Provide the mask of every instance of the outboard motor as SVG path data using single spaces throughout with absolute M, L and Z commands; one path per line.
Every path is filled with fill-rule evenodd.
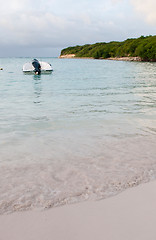
M 38 60 L 37 59 L 33 59 L 32 64 L 35 69 L 34 72 L 35 70 L 35 74 L 40 74 L 41 72 L 41 66 Z

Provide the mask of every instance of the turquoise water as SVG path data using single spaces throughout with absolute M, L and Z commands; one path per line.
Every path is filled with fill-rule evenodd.
M 0 209 L 1 213 L 38 208 L 45 208 L 90 199 L 101 199 L 115 194 L 126 188 L 156 178 L 156 151 L 155 147 L 156 133 L 156 63 L 130 62 L 83 59 L 72 59 L 40 58 L 39 60 L 46 61 L 52 64 L 53 70 L 52 74 L 37 75 L 22 73 L 22 67 L 25 62 L 32 61 L 28 58 L 0 58 L 0 67 L 4 67 L 0 74 L 0 180 L 1 184 L 0 193 Z

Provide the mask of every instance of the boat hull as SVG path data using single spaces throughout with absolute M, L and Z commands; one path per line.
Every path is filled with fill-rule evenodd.
M 51 64 L 47 63 L 48 62 L 39 61 L 39 63 L 41 67 L 41 73 L 51 73 L 53 71 L 52 68 Z M 26 73 L 35 73 L 35 69 L 32 63 L 33 62 L 27 62 L 29 63 L 25 63 L 23 66 L 23 72 Z

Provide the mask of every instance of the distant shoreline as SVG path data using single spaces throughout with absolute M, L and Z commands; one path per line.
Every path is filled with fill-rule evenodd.
M 124 61 L 135 61 L 140 62 L 142 61 L 140 57 L 113 57 L 115 58 L 109 57 L 111 58 L 100 58 L 100 60 L 109 60 Z M 57 58 L 64 59 L 95 59 L 92 57 L 75 57 L 75 54 L 68 54 L 64 55 L 61 55 Z
M 130 38 L 126 40 L 121 42 L 115 41 L 107 42 L 109 43 L 103 42 L 97 42 L 99 43 L 80 45 L 72 46 L 62 49 L 61 53 L 60 54 L 60 58 L 87 58 L 100 59 L 104 59 L 122 61 L 127 61 L 152 62 L 156 62 L 156 35 L 154 36 L 148 35 L 150 36 L 142 36 L 138 38 Z

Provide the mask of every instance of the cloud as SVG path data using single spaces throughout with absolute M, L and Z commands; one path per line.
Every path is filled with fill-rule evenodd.
M 105 41 L 108 40 L 109 32 L 115 28 L 112 23 L 113 23 L 113 19 L 106 19 L 107 15 L 106 13 L 110 11 L 112 4 L 111 0 L 106 0 L 104 3 L 102 0 L 98 0 L 98 3 L 92 0 L 81 0 L 75 3 L 71 0 L 66 0 L 65 2 L 61 0 L 36 0 L 32 1 L 28 0 L 13 0 L 15 1 L 7 0 L 4 2 L 0 0 L 1 7 L 0 12 L 1 16 L 0 21 L 0 34 L 4 37 L 0 39 L 0 44 L 5 46 L 10 45 L 31 46 L 51 46 L 62 45 L 66 42 L 75 43 L 79 41 L 80 43 L 86 41 L 97 41 L 98 37 L 106 33 Z
M 116 4 L 123 1 L 124 0 L 112 0 L 110 1 L 114 4 Z
M 8 44 L 12 43 L 12 44 L 16 43 L 26 45 L 35 43 L 37 39 L 39 43 L 40 41 L 41 43 L 41 38 L 45 43 L 45 38 L 49 38 L 51 35 L 52 37 L 51 38 L 55 38 L 55 35 L 58 34 L 58 29 L 63 31 L 66 24 L 66 20 L 47 12 L 43 13 L 36 12 L 32 11 L 34 12 L 27 12 L 22 13 L 22 12 L 14 14 L 14 13 L 8 15 L 4 17 L 2 15 L 2 19 L 0 22 L 0 31 L 2 36 L 3 34 L 3 38 L 0 41 L 4 44 Z M 10 43 L 10 39 L 11 37 L 11 41 Z
M 155 9 L 148 3 L 151 2 L 155 5 L 155 0 L 148 0 L 147 5 L 145 5 L 145 0 L 96 0 L 81 0 L 77 1 L 69 0 L 21 0 L 0 0 L 0 35 L 2 36 L 0 39 L 0 47 L 18 46 L 20 47 L 39 47 L 44 48 L 59 47 L 63 47 L 71 45 L 116 40 L 123 40 L 129 37 L 133 37 L 145 34 L 142 30 L 144 27 L 141 21 L 139 22 L 132 9 L 132 4 L 139 13 L 146 13 L 147 20 L 153 23 L 155 20 Z M 150 27 L 147 30 L 152 34 Z M 153 28 L 154 33 L 155 28 Z
M 132 3 L 135 8 L 136 11 L 143 16 L 148 23 L 152 25 L 156 26 L 156 1 L 154 0 L 131 0 Z
M 0 35 L 4 37 L 0 39 L 0 44 L 5 46 L 8 45 L 15 45 L 26 46 L 30 45 L 35 46 L 50 46 L 61 45 L 65 42 L 69 41 L 73 39 L 81 39 L 83 35 L 86 35 L 95 30 L 95 23 L 93 27 L 90 17 L 86 14 L 83 14 L 72 16 L 68 18 L 59 16 L 54 14 L 50 12 L 30 11 L 24 12 L 21 11 L 5 15 L 1 14 L 0 29 Z

